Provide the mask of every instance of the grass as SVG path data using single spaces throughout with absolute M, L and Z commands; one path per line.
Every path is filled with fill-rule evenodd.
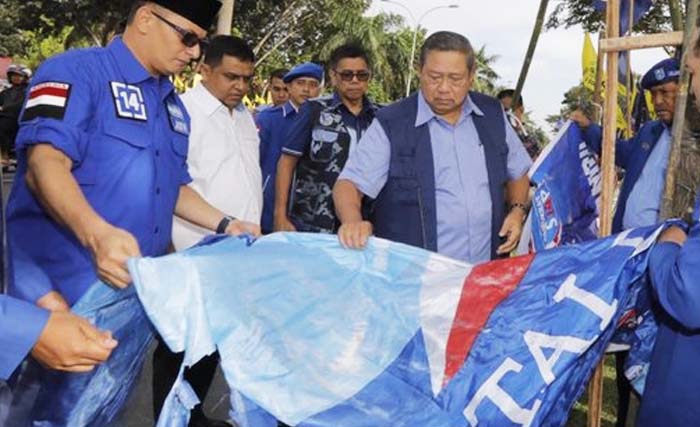
M 615 369 L 615 360 L 613 355 L 607 355 L 605 359 L 604 372 L 602 423 L 602 427 L 614 427 L 617 419 L 617 404 L 618 398 L 615 380 L 616 376 Z M 587 427 L 588 392 L 586 391 L 575 405 L 570 414 L 566 427 Z M 634 395 L 631 399 L 626 426 L 634 426 L 635 417 L 638 406 L 638 401 Z

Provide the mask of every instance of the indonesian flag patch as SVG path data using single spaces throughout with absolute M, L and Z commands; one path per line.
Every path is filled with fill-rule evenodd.
M 35 85 L 30 89 L 24 112 L 20 121 L 29 121 L 38 117 L 46 118 L 63 119 L 70 94 L 71 85 L 67 83 L 55 82 L 46 82 Z

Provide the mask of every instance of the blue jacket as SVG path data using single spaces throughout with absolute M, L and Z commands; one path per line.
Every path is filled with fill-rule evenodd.
M 415 127 L 417 108 L 417 93 L 407 98 L 379 111 L 375 117 L 381 124 L 391 144 L 391 156 L 387 183 L 375 202 L 372 221 L 377 236 L 423 248 L 437 252 L 437 225 L 434 170 L 428 125 Z M 505 217 L 505 185 L 507 181 L 507 146 L 502 108 L 496 99 L 471 91 L 471 99 L 484 112 L 484 116 L 474 116 L 474 123 L 485 152 L 492 206 L 491 258 L 496 258 L 496 250 L 500 243 L 498 233 Z
M 628 198 L 644 167 L 652 151 L 666 126 L 659 120 L 646 123 L 631 140 L 617 140 L 616 145 L 616 154 L 615 158 L 617 166 L 625 169 L 625 176 L 620 191 L 612 227 L 612 233 L 622 232 L 624 214 Z M 596 153 L 600 154 L 602 146 L 602 130 L 600 126 L 593 124 L 583 131 L 584 142 Z
M 674 243 L 669 242 L 658 244 L 652 252 L 649 267 L 653 286 L 659 306 L 657 313 L 659 328 L 651 361 L 650 369 L 637 421 L 638 427 L 676 427 L 697 425 L 700 418 L 700 370 L 697 365 L 700 360 L 700 285 L 698 281 L 700 271 L 700 226 L 696 224 L 689 234 L 689 238 L 682 247 Z

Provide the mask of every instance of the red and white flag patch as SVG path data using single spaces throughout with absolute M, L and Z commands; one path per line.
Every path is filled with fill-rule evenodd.
M 38 117 L 59 119 L 63 119 L 70 94 L 71 85 L 67 83 L 55 82 L 43 82 L 32 87 L 29 92 L 24 112 L 20 121 L 29 121 Z

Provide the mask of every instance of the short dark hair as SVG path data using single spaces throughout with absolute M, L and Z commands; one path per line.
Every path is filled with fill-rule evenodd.
M 253 51 L 247 43 L 239 37 L 227 35 L 217 35 L 210 40 L 207 47 L 205 55 L 204 63 L 212 67 L 216 67 L 221 64 L 224 55 L 228 55 L 234 57 L 243 62 L 255 62 L 255 56 Z
M 126 23 L 129 25 L 132 23 L 139 9 L 149 3 L 149 1 L 147 0 L 135 0 L 130 9 Z
M 355 42 L 351 42 L 340 46 L 336 48 L 331 52 L 328 63 L 329 69 L 335 69 L 340 61 L 347 58 L 360 58 L 364 60 L 369 68 L 371 69 L 371 63 L 367 51 L 359 44 Z
M 497 97 L 499 100 L 503 100 L 505 98 L 513 98 L 514 94 L 515 94 L 515 90 L 511 89 L 505 89 L 498 92 Z M 523 99 L 522 94 L 518 96 L 518 101 L 516 104 L 517 106 L 524 105 L 523 103 Z
M 284 76 L 289 72 L 289 69 L 284 68 L 280 68 L 272 71 L 269 76 L 270 81 L 274 78 L 279 78 L 277 79 L 283 80 Z
M 475 54 L 472 45 L 466 37 L 456 33 L 448 31 L 441 31 L 433 34 L 426 39 L 421 49 L 420 56 L 420 67 L 424 66 L 427 56 L 430 51 L 457 51 L 465 54 L 467 58 L 467 65 L 470 72 L 474 70 L 475 66 Z

